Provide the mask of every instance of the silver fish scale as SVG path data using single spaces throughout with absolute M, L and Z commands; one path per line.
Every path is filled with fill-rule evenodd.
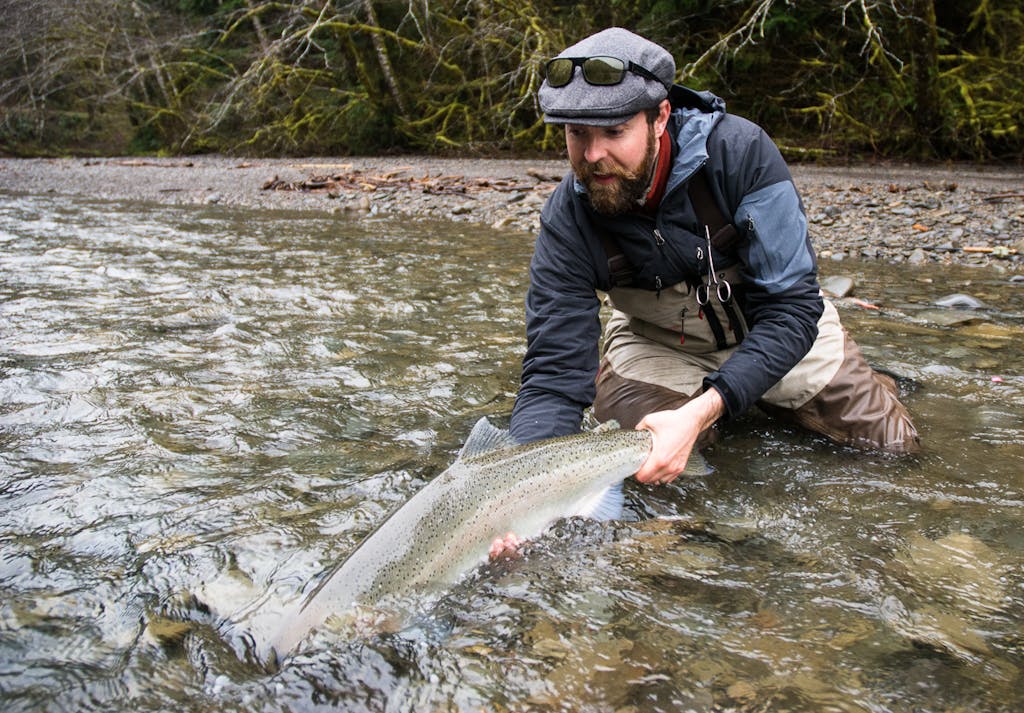
M 485 559 L 491 540 L 512 530 L 524 538 L 537 537 L 553 520 L 578 514 L 582 504 L 636 471 L 650 450 L 650 435 L 648 431 L 614 430 L 580 434 L 461 457 L 389 516 L 311 592 L 288 623 L 269 643 L 276 652 L 285 654 L 330 615 L 344 612 L 356 604 L 387 608 L 395 599 L 450 585 Z

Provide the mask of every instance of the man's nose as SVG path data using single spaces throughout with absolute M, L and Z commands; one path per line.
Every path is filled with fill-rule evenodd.
M 587 142 L 584 153 L 584 157 L 588 163 L 596 163 L 607 156 L 607 148 L 603 139 L 598 136 L 591 136 Z

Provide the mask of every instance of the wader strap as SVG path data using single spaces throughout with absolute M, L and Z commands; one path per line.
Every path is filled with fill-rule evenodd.
M 632 265 L 626 257 L 617 243 L 602 226 L 594 226 L 600 238 L 606 255 L 609 275 L 612 287 L 626 287 L 632 283 L 634 271 Z
M 725 350 L 727 347 L 726 335 L 720 320 L 714 309 L 710 307 L 710 302 L 708 308 L 703 310 L 703 315 L 707 322 L 714 336 L 717 346 L 719 350 Z
M 720 252 L 726 253 L 732 250 L 739 238 L 738 231 L 722 212 L 710 190 L 705 170 L 701 168 L 690 177 L 687 188 L 689 196 L 698 220 L 710 228 L 712 246 Z M 599 236 L 607 258 L 608 270 L 612 286 L 626 287 L 632 283 L 634 270 L 615 239 L 601 225 L 595 225 L 595 230 Z
M 711 235 L 711 243 L 719 252 L 729 253 L 740 237 L 735 227 L 722 212 L 711 192 L 705 171 L 703 167 L 692 175 L 688 183 L 688 193 L 695 212 L 699 220 L 709 227 Z
M 735 339 L 737 343 L 742 342 L 745 336 L 743 325 L 734 308 L 735 301 L 739 298 L 738 292 L 734 290 L 734 299 L 721 305 L 729 320 L 729 328 L 734 331 Z
M 710 190 L 706 173 L 703 168 L 693 174 L 689 180 L 687 190 L 693 207 L 698 219 L 708 227 L 712 246 L 721 253 L 731 253 L 739 239 L 739 234 L 734 225 L 724 215 Z M 721 305 L 735 334 L 736 343 L 742 342 L 745 335 L 741 323 L 733 307 L 733 299 Z M 725 337 L 722 327 L 713 310 L 704 311 L 721 350 L 725 348 Z M 734 294 L 734 300 L 741 299 L 738 289 Z

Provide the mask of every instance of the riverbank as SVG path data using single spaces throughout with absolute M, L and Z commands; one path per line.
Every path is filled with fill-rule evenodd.
M 446 159 L 423 157 L 369 158 L 247 159 L 212 156 L 170 158 L 42 159 L 0 159 L 0 193 L 45 193 L 105 200 L 125 200 L 187 205 L 213 204 L 254 208 L 322 211 L 340 214 L 368 214 L 456 221 L 533 234 L 537 228 L 540 208 L 567 168 L 564 160 Z M 804 201 L 816 247 L 822 260 L 875 259 L 893 263 L 987 265 L 1015 272 L 1024 272 L 1024 170 L 968 166 L 860 165 L 849 167 L 791 166 Z

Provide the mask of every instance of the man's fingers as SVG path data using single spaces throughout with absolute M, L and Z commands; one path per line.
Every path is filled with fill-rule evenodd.
M 512 558 L 520 556 L 519 549 L 523 543 L 513 532 L 509 532 L 503 537 L 497 537 L 493 540 L 489 549 L 489 558 L 492 560 L 503 558 Z
M 498 537 L 493 540 L 490 546 L 489 551 L 489 558 L 493 559 L 497 558 L 500 554 L 503 548 L 503 538 Z

